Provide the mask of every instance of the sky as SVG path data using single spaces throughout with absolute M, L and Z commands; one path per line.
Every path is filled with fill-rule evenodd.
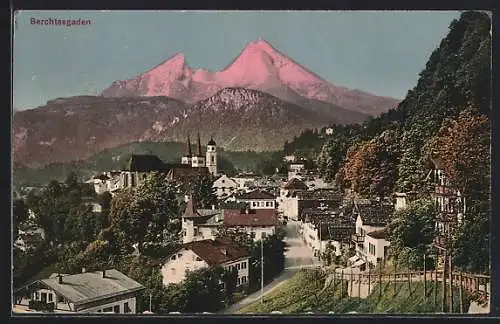
M 178 52 L 183 52 L 190 68 L 204 68 L 214 71 L 224 68 L 240 53 L 247 43 L 261 38 L 266 40 L 281 52 L 333 84 L 400 99 L 404 98 L 408 90 L 414 87 L 430 55 L 447 33 L 449 24 L 461 14 L 457 11 L 360 11 L 265 11 L 230 12 L 202 11 L 17 11 L 14 17 L 13 82 L 13 107 L 19 111 L 43 105 L 54 98 L 81 95 L 98 95 L 115 80 L 128 79 L 148 70 Z M 90 20 L 92 24 L 73 26 L 31 24 L 37 20 L 47 18 Z

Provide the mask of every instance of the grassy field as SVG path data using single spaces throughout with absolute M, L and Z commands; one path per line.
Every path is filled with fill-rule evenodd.
M 325 277 L 311 270 L 302 270 L 284 284 L 264 297 L 264 303 L 256 302 L 246 306 L 238 311 L 237 314 L 260 313 L 270 313 L 277 310 L 285 314 L 293 314 L 311 312 L 318 314 L 332 312 L 343 314 L 354 311 L 359 313 L 372 314 L 380 313 L 405 314 L 417 313 L 421 314 L 441 312 L 441 286 L 428 283 L 427 288 L 427 297 L 424 296 L 423 282 L 414 282 L 411 286 L 411 295 L 407 283 L 397 283 L 395 289 L 397 294 L 393 297 L 393 283 L 381 284 L 382 291 L 381 298 L 379 298 L 379 286 L 376 285 L 371 295 L 365 299 L 347 297 L 346 280 L 342 285 L 342 292 L 340 282 L 323 289 Z M 457 289 L 454 293 L 454 312 L 458 313 L 460 309 Z M 469 303 L 464 293 L 464 310 L 468 311 Z M 437 288 L 436 302 L 434 305 L 434 294 Z

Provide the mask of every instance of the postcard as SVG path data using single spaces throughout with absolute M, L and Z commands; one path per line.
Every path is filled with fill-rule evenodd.
M 302 315 L 393 314 L 414 315 L 490 313 L 490 219 L 491 13 L 480 11 L 41 11 L 21 10 L 13 12 L 13 105 L 12 109 L 13 225 L 12 316 L 89 315 L 182 316 L 186 314 L 210 315 Z

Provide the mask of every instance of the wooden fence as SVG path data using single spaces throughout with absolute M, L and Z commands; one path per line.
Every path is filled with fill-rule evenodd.
M 431 282 L 436 283 L 441 283 L 441 288 L 442 303 L 441 307 L 443 312 L 453 312 L 453 307 L 452 302 L 454 294 L 453 287 L 459 288 L 460 313 L 468 312 L 464 308 L 463 298 L 466 291 L 482 302 L 487 302 L 490 295 L 490 276 L 484 275 L 461 272 L 454 272 L 450 275 L 449 271 L 438 270 L 397 272 L 387 273 L 372 273 L 368 272 L 360 273 L 354 273 L 347 271 L 337 271 L 329 275 L 329 283 L 331 283 L 347 281 L 348 296 L 362 296 L 362 284 L 365 291 L 365 296 L 373 292 L 373 288 L 378 284 L 386 283 L 407 282 L 410 294 L 412 293 L 412 283 L 419 282 L 423 282 L 425 295 L 427 299 L 429 290 L 427 284 Z M 434 296 L 430 296 L 436 304 L 438 289 L 434 289 Z M 396 295 L 395 285 L 393 285 L 393 296 Z M 382 292 L 380 288 L 379 292 L 380 296 Z

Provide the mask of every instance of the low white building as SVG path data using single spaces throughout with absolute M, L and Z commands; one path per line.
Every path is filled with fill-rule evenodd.
M 275 234 L 279 224 L 276 210 L 272 209 L 246 209 L 242 210 L 238 209 L 228 209 L 223 212 L 224 225 L 226 228 L 230 228 L 242 230 L 250 234 L 255 241 L 257 241 L 271 235 Z
M 223 224 L 222 219 L 222 211 L 214 208 L 210 209 L 199 209 L 195 208 L 195 203 L 191 198 L 187 202 L 185 210 L 182 219 L 182 237 L 183 243 L 187 243 L 195 241 L 199 241 L 209 239 L 215 239 L 216 235 L 218 232 L 217 227 Z
M 305 183 L 297 178 L 293 178 L 286 182 L 282 184 L 280 188 L 280 194 L 277 199 L 278 205 L 278 211 L 287 217 L 293 220 L 298 220 L 299 216 L 299 199 L 298 195 L 303 192 L 307 191 L 308 187 Z
M 366 262 L 372 267 L 376 266 L 380 262 L 369 252 L 373 252 L 374 238 L 369 238 L 367 235 L 374 232 L 384 231 L 394 210 L 394 206 L 378 203 L 373 204 L 359 205 L 355 205 L 355 213 L 357 214 L 356 223 L 356 233 L 352 235 L 352 240 L 355 245 L 356 256 L 360 259 L 356 263 L 359 266 Z M 385 243 L 377 242 L 378 246 L 384 246 Z
M 386 232 L 385 228 L 381 230 L 373 231 L 374 232 L 367 233 L 365 237 L 364 244 L 367 248 L 366 259 L 369 263 L 373 265 L 377 265 L 386 261 L 388 254 L 388 249 L 391 243 L 385 239 Z
M 259 190 L 256 190 L 240 195 L 235 199 L 239 203 L 247 203 L 250 208 L 255 209 L 275 209 L 276 198 L 273 194 L 263 191 Z
M 334 131 L 333 128 L 329 127 L 325 129 L 325 134 L 328 135 L 332 135 Z
M 133 314 L 137 313 L 136 300 L 138 295 L 145 287 L 122 273 L 114 269 L 92 272 L 86 272 L 82 268 L 82 273 L 70 275 L 52 274 L 49 278 L 36 281 L 18 290 L 14 294 L 13 312 L 18 313 L 50 311 L 56 313 L 102 313 Z
M 240 184 L 234 180 L 230 178 L 225 175 L 222 175 L 222 176 L 215 180 L 212 186 L 212 189 L 213 187 L 218 198 L 226 197 L 231 195 L 236 192 L 240 188 Z
M 204 240 L 184 244 L 176 253 L 172 254 L 162 267 L 161 271 L 163 278 L 163 284 L 168 285 L 182 282 L 186 277 L 186 271 L 193 271 L 217 265 L 224 267 L 225 269 L 234 268 L 238 274 L 236 286 L 240 286 L 248 284 L 249 268 L 249 256 L 247 251 L 243 248 L 230 241 L 218 239 L 213 240 Z

